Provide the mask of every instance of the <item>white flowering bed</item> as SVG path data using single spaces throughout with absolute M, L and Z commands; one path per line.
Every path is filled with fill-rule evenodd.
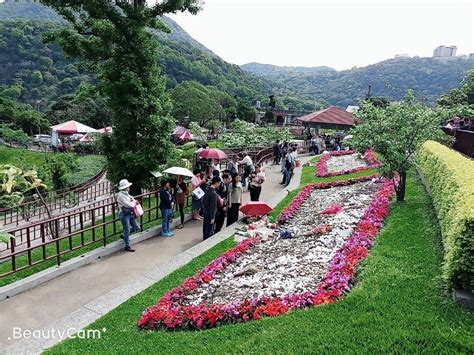
M 326 161 L 327 171 L 329 174 L 340 171 L 345 171 L 364 167 L 368 166 L 365 160 L 357 153 L 348 155 L 332 156 Z
M 263 232 L 262 242 L 250 249 L 222 272 L 215 275 L 213 280 L 201 286 L 186 296 L 185 304 L 197 305 L 203 302 L 208 305 L 213 304 L 227 304 L 245 299 L 253 299 L 260 296 L 278 297 L 288 294 L 295 294 L 316 288 L 327 271 L 329 263 L 334 254 L 346 241 L 370 204 L 374 197 L 379 185 L 368 181 L 345 186 L 313 190 L 308 198 L 302 204 L 296 215 L 280 228 L 292 230 L 297 237 L 286 239 L 280 239 L 278 230 L 271 230 L 262 225 L 257 226 L 257 231 Z M 314 235 L 304 236 L 305 233 L 322 224 L 329 224 L 333 229 L 325 234 L 318 236 Z M 326 215 L 320 212 L 338 203 L 343 208 L 339 213 Z

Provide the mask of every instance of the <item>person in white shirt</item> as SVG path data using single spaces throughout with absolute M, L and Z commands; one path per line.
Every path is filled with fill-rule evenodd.
M 247 179 L 254 170 L 255 170 L 252 160 L 248 154 L 238 163 L 244 165 L 244 171 L 242 174 L 241 182 L 242 186 L 242 188 L 245 188 L 247 184 Z

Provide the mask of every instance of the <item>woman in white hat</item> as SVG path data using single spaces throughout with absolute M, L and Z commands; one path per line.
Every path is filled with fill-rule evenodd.
M 121 221 L 123 228 L 123 237 L 125 245 L 124 251 L 134 252 L 135 250 L 131 248 L 130 240 L 129 237 L 131 232 L 137 232 L 141 230 L 136 220 L 134 212 L 134 208 L 137 202 L 129 193 L 129 188 L 132 184 L 126 179 L 122 179 L 119 183 L 119 192 L 116 197 L 119 208 L 119 217 Z

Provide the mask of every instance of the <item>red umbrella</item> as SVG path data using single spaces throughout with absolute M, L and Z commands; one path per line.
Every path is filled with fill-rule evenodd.
M 261 216 L 266 214 L 273 210 L 272 209 L 267 203 L 259 201 L 252 201 L 240 207 L 240 211 L 246 215 L 249 216 Z
M 221 150 L 219 149 L 213 148 L 211 149 L 206 149 L 202 150 L 199 154 L 200 157 L 206 159 L 216 159 L 220 160 L 223 159 L 227 159 L 227 155 Z

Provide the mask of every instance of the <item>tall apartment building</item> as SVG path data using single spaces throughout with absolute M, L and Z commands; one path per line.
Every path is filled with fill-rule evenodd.
M 439 57 L 443 58 L 450 57 L 455 57 L 456 55 L 457 47 L 455 46 L 445 46 L 443 45 L 436 48 L 433 53 L 433 57 L 435 58 Z

